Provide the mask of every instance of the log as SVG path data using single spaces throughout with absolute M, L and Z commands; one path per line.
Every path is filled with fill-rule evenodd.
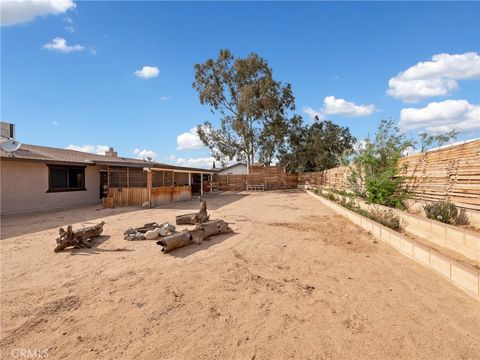
M 56 239 L 57 245 L 54 250 L 54 252 L 58 252 L 63 250 L 68 247 L 72 246 L 76 248 L 91 248 L 91 245 L 87 242 L 91 239 L 99 236 L 103 231 L 103 227 L 106 222 L 102 222 L 93 226 L 82 228 L 73 232 L 72 225 L 69 225 L 66 231 L 63 227 L 59 229 L 59 233 L 60 237 Z
M 209 220 L 209 216 L 207 212 L 207 206 L 206 201 L 202 199 L 200 208 L 199 212 L 195 213 L 192 213 L 176 216 L 176 224 L 179 225 L 194 225 L 203 223 L 208 221 Z
M 198 225 L 192 230 L 183 230 L 183 231 L 166 237 L 161 240 L 157 241 L 157 245 L 162 245 L 162 252 L 166 253 L 181 247 L 183 247 L 194 243 L 199 244 L 211 236 L 231 232 L 233 232 L 225 221 L 221 220 L 213 220 Z

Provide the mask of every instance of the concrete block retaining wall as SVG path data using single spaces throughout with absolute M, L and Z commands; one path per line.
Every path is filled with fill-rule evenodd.
M 451 260 L 444 257 L 434 250 L 423 246 L 395 231 L 347 209 L 332 201 L 328 200 L 307 190 L 308 194 L 319 200 L 325 205 L 367 231 L 380 240 L 387 243 L 408 257 L 429 268 L 440 274 L 460 289 L 480 302 L 480 282 L 479 273 L 471 270 Z
M 368 204 L 357 198 L 356 203 L 363 209 L 370 210 L 374 209 L 389 210 L 394 211 L 401 219 L 403 228 L 410 233 L 446 248 L 457 252 L 470 259 L 480 262 L 480 235 L 473 231 L 457 227 L 453 225 L 446 224 L 417 215 L 396 209 L 389 208 L 384 206 Z M 338 197 L 340 195 L 332 194 Z

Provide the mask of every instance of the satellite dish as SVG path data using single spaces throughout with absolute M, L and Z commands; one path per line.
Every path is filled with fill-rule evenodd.
M 21 143 L 13 139 L 7 139 L 3 141 L 2 141 L 0 145 L 0 148 L 6 152 L 11 153 L 19 149 L 21 145 Z

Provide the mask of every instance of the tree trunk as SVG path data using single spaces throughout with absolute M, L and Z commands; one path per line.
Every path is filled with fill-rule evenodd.
M 205 200 L 201 200 L 201 202 L 200 211 L 196 213 L 192 213 L 176 216 L 176 224 L 179 225 L 194 225 L 198 224 L 203 223 L 209 220 L 209 216 L 207 212 L 207 205 Z
M 88 240 L 97 237 L 102 233 L 105 222 L 102 222 L 93 226 L 80 229 L 74 232 L 71 225 L 68 226 L 66 231 L 62 228 L 59 229 L 59 233 L 60 237 L 56 239 L 57 245 L 54 251 L 57 252 L 61 251 L 68 247 L 73 246 L 77 248 L 90 248 L 91 246 L 88 242 Z
M 198 224 L 193 230 L 187 230 L 168 236 L 157 242 L 157 244 L 162 246 L 162 252 L 166 253 L 181 247 L 183 247 L 194 243 L 199 244 L 204 240 L 211 236 L 231 232 L 231 230 L 226 222 L 222 220 L 212 220 L 214 221 L 209 221 L 202 224 Z

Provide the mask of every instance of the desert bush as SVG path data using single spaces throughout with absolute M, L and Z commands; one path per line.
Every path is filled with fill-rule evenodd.
M 344 207 L 353 211 L 357 211 L 359 208 L 359 207 L 356 203 L 352 197 L 348 196 L 346 197 L 342 197 L 340 200 L 340 205 Z
M 324 193 L 322 193 L 324 197 L 328 199 L 328 200 L 335 201 L 336 203 L 337 199 L 336 196 L 332 193 L 328 192 Z
M 355 195 L 351 192 L 348 192 L 344 190 L 330 189 L 329 191 L 335 194 L 337 194 L 346 197 L 351 197 Z
M 453 203 L 449 201 L 442 201 L 438 202 L 425 204 L 424 208 L 425 214 L 427 218 L 435 220 L 444 223 L 454 225 L 467 225 L 469 222 L 468 217 L 466 214 L 465 210 L 458 211 L 457 207 Z
M 401 222 L 399 217 L 394 210 L 388 210 L 374 209 L 369 211 L 369 218 L 385 226 L 397 231 L 401 230 Z
M 465 209 L 460 209 L 458 216 L 456 220 L 456 225 L 469 225 L 470 223 L 469 218 L 467 214 Z
M 325 196 L 330 195 L 334 197 L 331 200 L 338 202 L 342 206 L 361 215 L 381 224 L 394 230 L 399 231 L 402 229 L 401 222 L 399 217 L 394 210 L 383 210 L 376 208 L 369 210 L 364 209 L 360 208 L 353 198 L 349 196 L 347 197 L 342 197 L 338 200 L 330 193 L 326 193 Z
M 381 121 L 377 131 L 373 138 L 367 138 L 352 159 L 352 164 L 350 174 L 348 178 L 351 190 L 357 194 L 365 197 L 367 202 L 382 205 L 404 209 L 404 201 L 408 195 L 402 185 L 404 179 L 398 175 L 398 164 L 405 151 L 413 146 L 413 142 L 407 139 L 400 129 L 395 126 L 393 121 L 390 119 Z M 362 182 L 365 186 L 363 189 Z

